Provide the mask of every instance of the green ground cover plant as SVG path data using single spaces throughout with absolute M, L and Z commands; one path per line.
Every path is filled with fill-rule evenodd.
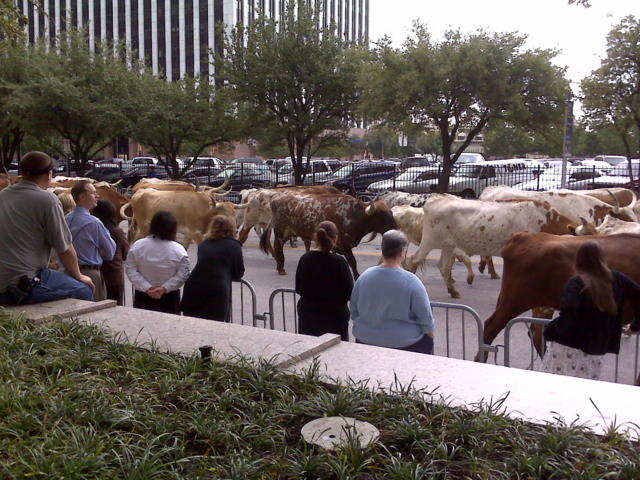
M 277 370 L 271 362 L 251 362 L 241 357 L 229 362 L 202 362 L 197 356 L 185 357 L 123 343 L 100 329 L 74 321 L 36 325 L 19 317 L 0 315 L 0 479 L 279 479 L 636 479 L 640 477 L 640 448 L 613 427 L 605 436 L 597 436 L 578 424 L 535 425 L 504 416 L 501 401 L 476 405 L 473 411 L 454 408 L 411 386 L 394 385 L 382 394 L 363 384 L 337 386 L 321 381 L 317 363 L 297 377 Z M 350 416 L 374 424 L 382 433 L 378 442 L 362 449 L 354 439 L 335 451 L 326 451 L 305 443 L 299 431 L 306 422 L 325 415 Z

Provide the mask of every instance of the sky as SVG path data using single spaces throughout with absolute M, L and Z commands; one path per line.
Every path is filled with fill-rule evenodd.
M 557 65 L 567 67 L 567 77 L 571 80 L 574 94 L 579 94 L 579 81 L 600 65 L 600 59 L 606 55 L 606 35 L 624 16 L 632 14 L 640 18 L 640 0 L 591 0 L 591 8 L 567 4 L 565 0 L 370 0 L 370 40 L 376 40 L 387 34 L 396 46 L 400 46 L 411 32 L 413 20 L 417 19 L 428 26 L 433 38 L 440 39 L 443 32 L 452 28 L 471 33 L 480 27 L 490 32 L 516 32 L 528 36 L 527 46 L 531 48 L 550 48 L 561 50 L 555 61 Z

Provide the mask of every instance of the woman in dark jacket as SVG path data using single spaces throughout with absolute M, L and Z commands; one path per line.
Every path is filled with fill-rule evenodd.
M 235 239 L 236 233 L 231 221 L 227 216 L 217 215 L 212 220 L 208 231 L 206 240 L 199 245 L 197 263 L 184 286 L 181 308 L 185 316 L 189 316 L 225 322 L 229 321 L 230 301 L 232 282 L 240 280 L 244 274 L 244 268 L 241 244 Z
M 547 325 L 544 332 L 545 338 L 553 342 L 547 350 L 543 362 L 543 370 L 549 373 L 553 373 L 593 379 L 599 379 L 603 356 L 607 353 L 619 354 L 624 302 L 629 301 L 632 305 L 635 317 L 631 327 L 632 331 L 640 330 L 640 285 L 621 272 L 609 270 L 599 246 L 595 241 L 587 241 L 579 248 L 576 258 L 576 275 L 567 282 L 562 295 L 559 316 Z
M 116 209 L 112 202 L 105 200 L 99 200 L 96 206 L 91 213 L 102 221 L 116 244 L 116 250 L 113 259 L 109 261 L 104 261 L 101 267 L 101 272 L 106 286 L 107 294 L 107 299 L 116 300 L 119 306 L 124 306 L 124 270 L 123 263 L 127 257 L 129 249 L 129 244 L 125 234 L 121 228 L 116 224 Z
M 305 253 L 300 259 L 296 272 L 295 290 L 301 296 L 297 306 L 298 316 L 298 332 L 302 334 L 318 336 L 328 333 L 339 334 L 343 341 L 348 341 L 348 325 L 350 314 L 347 304 L 350 298 L 353 287 L 353 279 L 348 265 L 344 257 L 331 252 L 337 241 L 337 229 L 335 223 L 328 221 L 324 221 L 319 224 L 315 237 L 319 249 Z

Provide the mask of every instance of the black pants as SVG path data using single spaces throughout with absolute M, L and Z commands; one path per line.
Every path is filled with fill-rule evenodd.
M 172 291 L 164 295 L 158 300 L 152 298 L 144 292 L 136 290 L 135 292 L 133 306 L 136 308 L 166 313 L 179 314 L 180 294 L 179 290 Z
M 106 288 L 107 295 L 107 299 L 113 300 L 117 301 L 117 306 L 124 306 L 124 286 L 119 286 L 107 285 Z

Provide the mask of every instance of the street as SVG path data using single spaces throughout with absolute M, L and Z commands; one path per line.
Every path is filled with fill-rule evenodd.
M 426 269 L 418 270 L 418 275 L 423 279 L 431 302 L 467 305 L 476 311 L 482 323 L 493 313 L 499 292 L 501 280 L 492 280 L 487 273 L 481 274 L 477 271 L 479 257 L 472 257 L 473 267 L 476 275 L 473 285 L 466 284 L 466 268 L 459 262 L 454 263 L 453 276 L 462 298 L 454 299 L 449 296 L 437 266 L 440 251 L 432 251 L 428 258 Z M 274 290 L 283 288 L 294 289 L 296 267 L 300 256 L 305 252 L 301 240 L 295 249 L 287 245 L 284 250 L 286 275 L 278 275 L 275 266 L 275 260 L 258 249 L 259 237 L 252 231 L 243 249 L 245 268 L 244 280 L 252 285 L 256 293 L 256 311 L 259 316 L 269 311 L 269 297 Z M 460 310 L 433 309 L 436 320 L 435 343 L 435 354 L 472 360 L 478 349 L 478 329 L 472 316 L 466 312 L 463 331 Z M 532 361 L 531 346 L 524 323 L 512 328 L 510 363 L 511 367 L 528 368 Z M 295 331 L 295 309 L 292 293 L 274 296 L 272 321 L 276 330 Z M 634 371 L 636 367 L 635 355 L 638 345 L 638 336 L 623 337 L 619 362 L 619 382 L 633 384 L 635 376 Z M 235 282 L 233 297 L 233 322 L 253 325 L 252 316 L 251 296 L 247 288 Z M 354 251 L 360 273 L 379 262 L 380 254 L 380 235 L 373 242 L 360 244 Z M 498 354 L 489 354 L 489 362 L 504 365 L 504 335 L 502 331 L 492 345 L 498 345 Z M 616 359 L 616 355 L 606 355 L 602 378 L 613 381 Z M 197 246 L 192 244 L 188 250 L 193 269 L 197 255 Z M 126 305 L 132 306 L 132 292 L 127 278 Z M 502 258 L 493 258 L 497 273 L 502 274 Z M 269 319 L 265 322 L 258 319 L 255 324 L 259 327 L 269 327 Z M 540 369 L 540 359 L 534 355 L 534 368 Z M 417 247 L 411 246 L 409 254 L 413 253 Z M 522 316 L 531 316 L 530 311 Z

